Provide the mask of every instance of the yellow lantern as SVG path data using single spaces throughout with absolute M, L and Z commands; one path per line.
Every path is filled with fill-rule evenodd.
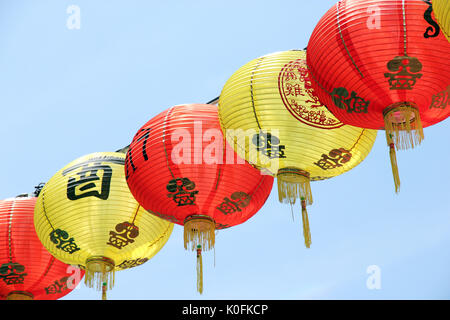
M 433 0 L 432 2 L 432 6 L 434 14 L 442 30 L 448 41 L 450 41 L 450 1 L 448 0 Z
M 311 241 L 306 206 L 313 203 L 310 182 L 327 179 L 342 174 L 358 165 L 370 152 L 376 139 L 377 131 L 345 125 L 333 116 L 314 94 L 306 62 L 306 51 L 291 50 L 266 55 L 251 61 L 243 66 L 230 77 L 223 88 L 218 102 L 221 125 L 227 140 L 235 149 L 239 155 L 264 172 L 277 177 L 279 201 L 293 205 L 297 199 L 301 199 L 304 238 L 306 247 L 310 247 Z
M 87 155 L 74 160 L 56 173 L 45 185 L 39 195 L 35 208 L 34 223 L 39 239 L 49 252 L 63 262 L 81 266 L 85 271 L 85 282 L 88 287 L 96 286 L 97 290 L 102 290 L 102 297 L 106 300 L 106 290 L 114 286 L 114 272 L 143 264 L 155 255 L 166 243 L 173 229 L 173 223 L 164 220 L 144 210 L 133 197 L 126 182 L 124 168 L 125 154 L 116 152 L 102 152 Z

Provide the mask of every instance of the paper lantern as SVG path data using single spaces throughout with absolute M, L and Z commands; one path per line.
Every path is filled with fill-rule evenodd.
M 71 292 L 78 284 L 85 273 L 77 267 L 63 263 L 51 255 L 41 243 L 36 234 L 33 221 L 36 198 L 27 196 L 0 200 L 0 300 L 57 300 Z
M 450 2 L 447 0 L 433 0 L 432 3 L 432 10 L 439 24 L 442 31 L 446 37 L 449 42 L 450 40 Z M 431 5 L 430 0 L 426 1 Z
M 412 148 L 421 143 L 423 136 L 423 128 L 437 123 L 447 118 L 450 114 L 449 100 L 450 84 L 450 44 L 431 15 L 432 10 L 430 1 L 414 0 L 341 0 L 323 16 L 312 33 L 308 46 L 307 64 L 313 80 L 312 84 L 321 102 L 343 123 L 364 128 L 385 130 L 387 141 L 389 148 L 396 192 L 400 191 L 400 181 L 395 150 Z
M 291 50 L 266 55 L 253 60 L 238 69 L 228 80 L 222 90 L 219 101 L 219 114 L 222 127 L 228 142 L 233 145 L 238 154 L 259 168 L 277 177 L 279 201 L 294 205 L 297 199 L 301 200 L 305 244 L 309 249 L 311 242 L 309 219 L 305 208 L 313 202 L 311 191 L 310 181 L 324 180 L 342 174 L 358 165 L 370 152 L 378 132 L 345 125 L 338 120 L 319 102 L 312 89 L 310 76 L 306 65 L 305 52 L 300 50 Z
M 102 292 L 102 297 L 106 300 L 106 291 L 114 286 L 114 272 L 141 265 L 154 256 L 166 243 L 172 232 L 173 224 L 148 213 L 135 201 L 127 186 L 124 173 L 125 154 L 114 152 L 100 152 L 90 154 L 76 159 L 57 172 L 45 185 L 40 193 L 35 210 L 35 227 L 40 240 L 51 253 L 63 262 L 82 266 L 86 271 L 85 283 L 89 287 L 95 287 Z
M 261 175 L 259 171 L 241 159 L 237 158 L 235 152 L 225 142 L 220 127 L 216 105 L 189 104 L 175 106 L 161 113 L 146 123 L 136 134 L 128 151 L 125 165 L 128 185 L 136 200 L 145 208 L 154 214 L 184 227 L 184 247 L 197 252 L 198 291 L 202 294 L 203 288 L 201 254 L 202 250 L 208 250 L 214 247 L 216 230 L 232 227 L 241 224 L 253 216 L 263 205 L 270 194 L 274 179 L 266 175 Z

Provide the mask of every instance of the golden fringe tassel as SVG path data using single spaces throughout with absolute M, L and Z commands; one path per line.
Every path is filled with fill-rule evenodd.
M 189 216 L 184 222 L 184 247 L 187 251 L 190 243 L 191 250 L 195 250 L 199 244 L 205 250 L 209 250 L 214 247 L 215 241 L 215 222 L 208 216 L 203 216 L 198 215 L 194 216 Z
M 395 187 L 395 191 L 397 194 L 400 190 L 400 182 L 399 171 L 397 162 L 395 146 L 392 140 L 392 136 L 386 132 L 387 143 L 388 143 L 390 151 L 389 150 L 390 156 L 391 166 L 394 182 Z
M 311 235 L 310 231 L 308 215 L 306 207 L 306 200 L 302 199 L 301 201 L 302 205 L 302 211 L 303 229 L 303 233 L 305 241 L 305 246 L 308 248 L 310 248 L 311 242 Z
M 424 134 L 421 120 L 419 110 L 409 103 L 399 103 L 387 108 L 384 112 L 384 118 L 386 134 L 391 136 L 397 150 L 404 150 L 413 148 L 421 143 L 424 138 Z
M 279 201 L 282 202 L 291 204 L 291 208 L 297 199 L 301 199 L 303 228 L 303 233 L 306 247 L 310 249 L 311 241 L 311 236 L 308 215 L 306 208 L 307 205 L 311 205 L 313 202 L 310 184 L 310 174 L 306 171 L 295 168 L 283 168 L 278 171 L 277 177 Z
M 304 198 L 308 205 L 313 204 L 312 194 L 310 184 L 310 178 L 309 174 L 305 171 L 294 168 L 284 168 L 279 170 L 277 176 L 278 190 L 279 202 L 286 203 L 295 204 L 296 199 Z
M 88 259 L 86 263 L 85 278 L 85 283 L 87 287 L 91 288 L 95 287 L 98 291 L 102 291 L 102 299 L 106 301 L 106 290 L 114 288 L 115 274 L 115 268 L 114 263 L 111 259 L 103 257 L 93 257 Z
M 202 250 L 200 245 L 198 245 L 197 248 L 197 290 L 201 295 L 203 292 L 203 270 L 202 259 L 201 250 Z
M 213 219 L 208 216 L 194 215 L 186 218 L 184 222 L 184 246 L 187 251 L 190 244 L 192 250 L 196 249 L 197 253 L 197 290 L 201 295 L 203 292 L 203 273 L 202 254 L 201 256 L 202 248 L 209 250 L 215 246 L 215 223 Z

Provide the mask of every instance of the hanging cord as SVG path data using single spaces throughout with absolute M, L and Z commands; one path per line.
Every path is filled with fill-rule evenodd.
M 220 97 L 217 97 L 213 99 L 206 103 L 206 104 L 210 104 L 215 105 L 218 103 Z

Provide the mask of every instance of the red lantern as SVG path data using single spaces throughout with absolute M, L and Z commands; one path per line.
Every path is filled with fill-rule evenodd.
M 233 149 L 226 143 L 220 127 L 217 107 L 213 105 L 193 104 L 175 106 L 151 119 L 136 134 L 127 153 L 125 168 L 129 187 L 136 200 L 147 210 L 174 223 L 184 226 L 184 245 L 186 250 L 190 244 L 192 250 L 196 250 L 198 259 L 198 291 L 202 293 L 201 251 L 211 249 L 214 245 L 215 230 L 227 228 L 243 223 L 250 218 L 263 206 L 271 191 L 274 179 L 270 175 L 265 175 L 237 156 Z
M 444 120 L 450 115 L 450 45 L 434 18 L 430 1 L 416 0 L 341 0 L 323 16 L 313 31 L 307 49 L 307 63 L 314 79 L 313 86 L 320 99 L 339 120 L 346 124 L 365 128 L 385 130 L 390 152 L 395 184 L 398 192 L 400 184 L 396 162 L 395 150 L 411 148 L 421 143 L 423 136 L 423 127 L 427 127 Z
M 76 267 L 68 265 L 54 258 L 41 243 L 36 234 L 34 224 L 34 209 L 37 197 L 19 197 L 0 201 L 0 299 L 17 300 L 56 300 L 70 293 L 78 284 L 85 272 Z

